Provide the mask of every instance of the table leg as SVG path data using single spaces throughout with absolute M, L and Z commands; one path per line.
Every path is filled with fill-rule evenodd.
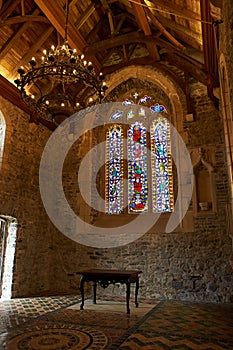
M 96 304 L 96 292 L 97 284 L 95 280 L 93 283 L 93 304 Z
M 84 304 L 84 278 L 85 277 L 81 276 L 80 283 L 80 289 L 82 301 L 80 306 L 80 310 L 83 310 Z
M 127 314 L 130 314 L 129 299 L 130 301 L 130 282 L 129 279 L 126 283 L 126 298 L 127 310 Z
M 135 305 L 137 308 L 139 304 L 137 299 L 138 295 L 139 287 L 139 279 L 137 276 L 136 280 L 135 293 Z

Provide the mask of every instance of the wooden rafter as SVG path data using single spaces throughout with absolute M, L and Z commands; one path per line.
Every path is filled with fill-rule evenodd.
M 122 15 L 119 20 L 119 21 L 116 26 L 115 33 L 118 34 L 120 30 L 122 25 L 124 22 L 126 18 L 126 15 Z
M 62 7 L 58 6 L 58 4 L 44 0 L 35 0 L 36 4 L 38 5 L 41 10 L 49 20 L 54 27 L 63 38 L 65 34 L 65 13 Z M 68 39 L 71 45 L 76 48 L 79 52 L 81 54 L 86 44 L 85 41 L 81 35 L 77 32 L 76 31 L 73 25 L 69 21 L 69 30 Z M 76 39 L 76 43 L 74 43 L 75 38 Z
M 134 51 L 136 48 L 138 44 L 137 42 L 128 46 L 128 57 L 131 57 L 132 56 Z
M 0 53 L 0 59 L 1 61 L 4 57 L 11 49 L 21 36 L 27 29 L 30 26 L 30 22 L 26 22 L 18 28 L 18 29 L 5 43 L 1 48 Z M 32 16 L 36 16 L 39 14 L 40 10 L 37 8 L 32 14 Z
M 213 25 L 208 24 L 211 22 L 210 5 L 209 0 L 204 1 L 206 2 L 201 2 L 202 29 L 203 37 L 203 42 L 204 60 L 206 69 L 210 74 L 211 80 L 209 84 L 208 91 L 209 96 L 212 97 L 213 95 L 213 87 L 217 86 L 218 84 L 218 72 L 217 55 L 215 47 L 214 36 Z
M 91 3 L 82 15 L 78 18 L 74 24 L 77 30 L 79 30 L 82 26 L 94 12 L 95 10 L 95 5 Z
M 44 0 L 35 0 L 36 3 L 54 27 L 59 33 L 63 38 L 65 33 L 65 23 L 66 19 L 65 17 L 65 13 L 61 6 L 56 3 L 52 1 Z M 76 49 L 79 54 L 83 53 L 84 49 L 87 45 L 87 44 L 81 34 L 77 31 L 74 25 L 69 21 L 68 41 L 71 47 Z M 96 69 L 99 70 L 101 66 L 95 57 L 89 57 Z
M 152 3 L 152 7 L 151 8 L 155 10 L 158 8 L 164 10 L 165 10 L 169 13 L 172 13 L 183 18 L 189 19 L 196 20 L 200 21 L 201 19 L 200 14 L 194 12 L 190 10 L 185 8 L 182 6 L 168 0 L 163 0 L 161 3 L 161 0 L 150 0 L 150 3 Z M 154 5 L 156 6 L 153 7 L 153 4 Z
M 2 27 L 8 25 L 16 24 L 24 22 L 38 22 L 49 23 L 48 19 L 42 16 L 24 15 L 26 16 L 16 16 L 8 19 L 1 23 L 0 22 L 0 27 Z
M 124 59 L 127 63 L 128 59 L 128 56 L 126 48 L 126 45 L 123 45 L 123 51 Z
M 210 84 L 210 77 L 208 73 L 204 68 L 200 69 L 199 65 L 197 65 L 193 62 L 190 61 L 190 59 L 186 59 L 178 54 L 171 53 L 166 55 L 165 54 L 164 60 L 177 67 L 185 73 L 186 72 L 202 83 L 207 86 Z
M 148 15 L 150 18 L 152 22 L 159 30 L 169 41 L 180 49 L 183 50 L 185 50 L 185 48 L 182 44 L 178 42 L 175 37 L 170 34 L 158 20 L 152 13 L 149 9 L 150 8 L 146 7 L 145 10 Z
M 12 84 L 6 79 L 2 76 L 0 74 L 0 84 L 1 96 L 3 97 L 22 110 L 30 116 L 30 122 L 40 123 L 41 124 L 52 131 L 55 130 L 56 127 L 54 123 L 44 119 L 38 116 L 34 111 L 30 110 L 28 106 L 23 102 L 20 96 L 19 90 Z
M 102 51 L 119 46 L 128 44 L 133 43 L 146 43 L 150 41 L 153 42 L 156 40 L 159 46 L 166 48 L 166 54 L 164 55 L 164 59 L 173 65 L 185 72 L 189 72 L 191 75 L 204 84 L 207 85 L 209 84 L 209 76 L 206 72 L 204 65 L 198 61 L 190 57 L 183 52 L 164 40 L 159 38 L 156 39 L 154 36 L 147 36 L 140 32 L 134 32 L 119 36 L 113 38 L 98 42 L 88 47 L 87 48 L 89 54 L 94 54 L 97 52 Z
M 21 16 L 25 16 L 25 7 L 24 0 L 21 0 Z
M 120 35 L 113 38 L 108 39 L 99 41 L 91 45 L 87 46 L 84 52 L 90 55 L 91 54 L 93 55 L 101 51 L 107 50 L 114 47 L 135 43 L 144 42 L 146 43 L 151 41 L 152 42 L 156 40 L 159 45 L 159 46 L 164 47 L 169 51 L 171 52 L 178 51 L 176 47 L 162 39 L 158 38 L 157 38 L 153 35 L 145 35 L 141 32 L 135 31 L 137 32 L 133 32 L 126 34 Z
M 34 56 L 38 49 L 41 48 L 41 47 L 54 30 L 54 28 L 53 27 L 49 27 L 41 36 L 36 42 L 35 44 L 31 46 L 31 47 L 22 58 L 20 62 L 21 65 L 23 66 L 28 63 L 30 59 Z M 15 77 L 17 73 L 18 69 L 18 67 L 15 67 L 10 73 L 7 77 L 9 80 Z
M 19 4 L 21 1 L 22 0 L 18 0 L 10 1 L 12 0 L 7 0 L 2 7 L 1 11 L 0 22 L 4 22 L 6 19 L 14 10 Z
M 192 109 L 189 87 L 190 78 L 199 81 L 207 86 L 209 95 L 212 99 L 214 87 L 218 86 L 218 68 L 216 60 L 216 46 L 214 50 L 212 19 L 209 4 L 219 0 L 202 0 L 193 2 L 192 0 L 99 0 L 68 0 L 71 13 L 68 26 L 68 42 L 71 48 L 76 48 L 79 54 L 84 53 L 88 60 L 92 60 L 97 72 L 101 70 L 106 74 L 129 65 L 150 65 L 156 67 L 169 76 L 181 86 L 187 98 L 187 111 L 191 113 Z M 56 35 L 46 31 L 41 34 L 42 29 L 55 29 L 59 44 L 63 44 L 66 18 L 64 7 L 65 0 L 4 0 L 0 0 L 0 28 L 2 33 L 0 51 L 1 71 L 4 76 L 11 80 L 15 79 L 19 65 L 26 65 L 32 56 L 39 57 L 39 52 L 44 45 L 48 49 Z M 74 88 L 80 96 L 85 96 L 87 90 L 81 91 L 78 83 Z M 47 85 L 44 81 L 40 89 L 51 88 L 56 94 L 56 87 Z M 38 116 L 28 111 L 32 121 L 40 122 Z M 31 35 L 39 46 L 27 44 Z M 141 49 L 139 57 L 133 54 L 135 48 Z M 45 22 L 39 31 L 37 22 Z M 3 95 L 8 95 L 6 86 L 4 85 Z M 16 99 L 13 90 L 10 86 L 10 91 Z M 2 88 L 0 78 L 0 89 Z
M 146 37 L 144 34 L 137 31 L 138 32 L 132 32 L 128 34 L 125 34 L 117 36 L 113 38 L 108 39 L 99 41 L 86 47 L 84 51 L 84 53 L 88 54 L 88 55 L 92 54 L 92 55 L 98 52 L 109 49 L 114 47 L 136 42 L 142 42 Z
M 139 26 L 143 31 L 146 36 L 149 35 L 153 34 L 152 33 L 150 26 L 147 20 L 145 12 L 141 2 L 141 0 L 137 0 L 137 1 L 132 3 L 132 7 L 135 15 L 136 20 Z M 151 43 L 146 43 L 147 47 L 148 50 L 150 54 L 155 60 L 159 60 L 160 59 L 157 47 L 155 43 L 153 42 L 149 42 Z
M 101 0 L 101 2 L 105 11 L 106 11 L 108 17 L 110 29 L 111 35 L 112 37 L 115 33 L 114 24 L 113 15 L 110 7 L 107 2 L 107 0 Z
M 100 30 L 108 23 L 106 18 L 103 14 L 99 21 L 91 31 L 87 34 L 86 39 L 87 43 L 92 42 L 97 35 Z
M 155 15 L 157 16 L 158 20 L 162 23 L 164 27 L 168 28 L 172 31 L 174 35 L 178 36 L 183 42 L 188 44 L 201 51 L 203 48 L 201 35 L 200 34 L 189 29 L 177 23 L 166 18 L 159 14 Z

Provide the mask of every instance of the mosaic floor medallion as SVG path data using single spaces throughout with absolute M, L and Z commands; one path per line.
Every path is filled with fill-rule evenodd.
M 88 327 L 83 327 L 78 330 L 78 326 L 76 329 L 57 328 L 37 329 L 39 330 L 26 331 L 25 333 L 19 334 L 9 340 L 2 349 L 9 350 L 34 350 L 38 349 L 43 350 L 73 350 L 96 349 L 106 349 L 107 345 L 109 344 L 109 340 L 105 334 L 95 329 Z

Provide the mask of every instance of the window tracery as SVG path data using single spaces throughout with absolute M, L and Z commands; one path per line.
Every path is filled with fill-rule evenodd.
M 170 126 L 168 120 L 162 116 L 162 112 L 167 113 L 166 107 L 157 103 L 148 108 L 144 108 L 143 104 L 149 102 L 152 98 L 146 95 L 140 99 L 136 93 L 132 96 L 139 101 L 134 109 L 135 104 L 131 99 L 126 99 L 122 104 L 122 110 L 115 111 L 110 117 L 110 121 L 120 123 L 126 121 L 127 128 L 120 124 L 116 124 L 108 128 L 106 139 L 106 213 L 111 214 L 122 214 L 124 205 L 123 200 L 123 190 L 127 195 L 128 213 L 139 213 L 151 211 L 155 213 L 173 212 L 173 182 L 170 131 Z M 123 169 L 123 131 L 126 128 L 127 146 L 127 167 Z M 123 170 L 127 173 L 127 190 L 123 185 Z M 149 138 L 147 131 L 151 134 Z M 150 156 L 148 150 L 151 149 Z M 127 107 L 127 111 L 123 109 Z
M 122 131 L 122 127 L 118 125 L 113 125 L 115 126 L 111 126 L 107 132 L 106 147 L 106 202 L 106 212 L 109 214 L 121 214 L 123 207 L 123 172 L 122 168 L 123 164 L 123 146 Z

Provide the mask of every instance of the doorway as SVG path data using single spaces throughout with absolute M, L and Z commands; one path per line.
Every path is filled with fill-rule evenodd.
M 11 299 L 12 295 L 13 274 L 14 270 L 15 250 L 16 246 L 17 228 L 18 224 L 16 219 L 8 216 L 0 215 L 0 279 L 1 295 L 0 293 L 1 300 L 7 300 Z

